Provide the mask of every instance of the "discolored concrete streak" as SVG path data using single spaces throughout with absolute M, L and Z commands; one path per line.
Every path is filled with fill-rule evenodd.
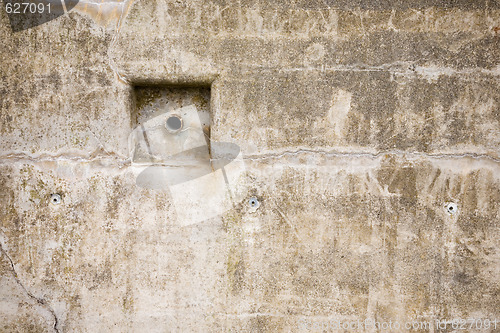
M 500 4 L 498 0 L 462 1 L 308 0 L 286 1 L 252 0 L 141 0 L 93 2 L 82 0 L 71 12 L 52 21 L 14 34 L 4 9 L 0 10 L 0 248 L 0 332 L 277 332 L 336 331 L 333 324 L 369 320 L 400 323 L 429 322 L 433 325 L 412 331 L 439 332 L 435 320 L 472 319 L 498 321 L 480 332 L 500 331 Z M 230 142 L 240 147 L 245 167 L 231 194 L 231 208 L 219 216 L 186 226 L 178 212 L 198 209 L 189 198 L 175 206 L 171 191 L 137 186 L 137 167 L 128 147 L 131 131 L 158 114 L 189 105 L 197 107 L 209 149 L 213 142 Z M 51 194 L 60 194 L 61 204 L 51 203 Z M 364 333 L 383 330 L 364 326 Z

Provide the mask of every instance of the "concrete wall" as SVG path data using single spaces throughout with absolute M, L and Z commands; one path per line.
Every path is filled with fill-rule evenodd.
M 500 2 L 496 0 L 292 0 L 157 0 L 105 1 L 98 3 L 82 0 L 71 12 L 45 24 L 13 33 L 5 10 L 0 11 L 0 207 L 0 332 L 282 332 L 333 330 L 333 323 L 370 319 L 381 322 L 432 322 L 432 327 L 412 331 L 437 332 L 434 321 L 467 318 L 498 320 L 498 324 L 480 332 L 497 332 L 500 328 Z M 193 105 L 209 122 L 202 125 L 208 143 L 229 142 L 239 146 L 244 166 L 233 184 L 230 206 L 198 223 L 184 223 L 181 212 L 204 214 L 204 208 L 187 196 L 179 205 L 169 190 L 141 186 L 129 145 L 131 132 L 153 116 L 161 103 L 166 110 Z M 206 186 L 202 190 L 215 198 L 219 187 Z M 61 204 L 51 202 L 51 194 L 61 195 Z M 141 88 L 163 93 L 143 94 Z M 357 331 L 381 331 L 370 326 Z

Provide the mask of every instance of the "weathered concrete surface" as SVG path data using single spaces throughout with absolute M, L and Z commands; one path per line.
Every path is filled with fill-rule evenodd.
M 125 2 L 81 3 L 69 14 L 32 29 L 13 33 L 4 10 L 0 11 L 0 127 L 1 137 L 0 170 L 0 330 L 8 332 L 143 332 L 246 332 L 305 331 L 304 322 L 320 324 L 333 320 L 407 321 L 464 318 L 500 319 L 500 83 L 500 2 L 495 0 L 467 1 L 412 0 L 408 1 L 162 1 L 140 0 Z M 177 218 L 170 192 L 139 188 L 129 154 L 128 135 L 148 114 L 138 114 L 137 86 L 160 85 L 181 90 L 183 85 L 210 88 L 210 139 L 236 143 L 244 155 L 246 173 L 237 190 L 242 198 L 257 197 L 261 206 L 251 210 L 246 199 L 237 201 L 223 216 L 185 227 Z M 201 102 L 188 93 L 166 96 L 174 106 Z M 458 212 L 450 215 L 444 207 L 449 201 L 458 204 Z M 62 194 L 62 205 L 49 203 L 51 193 Z M 186 209 L 196 209 L 186 197 Z

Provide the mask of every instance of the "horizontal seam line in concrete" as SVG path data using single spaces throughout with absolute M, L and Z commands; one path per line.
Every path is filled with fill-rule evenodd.
M 269 66 L 257 64 L 240 64 L 243 69 L 247 68 L 252 69 L 256 68 L 265 71 L 270 71 L 287 72 L 308 70 L 327 71 L 380 71 L 393 72 L 399 74 L 418 74 L 422 76 L 439 74 L 448 75 L 464 75 L 483 74 L 495 76 L 500 75 L 500 66 L 496 66 L 491 68 L 478 66 L 472 66 L 461 68 L 444 64 L 428 65 L 418 64 L 423 60 L 419 59 L 411 59 L 384 63 L 376 65 L 362 62 L 347 64 L 319 65 L 315 65 L 283 68 L 279 66 Z M 126 61 L 126 63 L 137 64 L 142 64 L 143 61 Z
M 39 156 L 33 156 L 28 154 L 20 153 L 12 153 L 8 154 L 0 155 L 0 163 L 19 162 L 49 162 L 64 161 L 69 162 L 71 161 L 84 163 L 104 161 L 114 162 L 122 166 L 127 166 L 131 163 L 130 159 L 121 159 L 113 154 L 93 154 L 88 156 L 76 155 L 65 154 L 57 155 L 50 155 L 46 154 Z
M 331 157 L 359 157 L 375 159 L 379 158 L 385 155 L 408 157 L 414 156 L 427 158 L 448 159 L 470 158 L 477 159 L 487 159 L 500 164 L 500 158 L 495 157 L 487 154 L 480 154 L 468 152 L 458 153 L 440 153 L 436 154 L 411 151 L 393 150 L 381 151 L 376 153 L 368 152 L 352 152 L 319 150 L 302 148 L 295 150 L 287 150 L 276 152 L 243 155 L 243 160 L 255 160 L 276 159 L 291 155 L 306 154 L 321 155 Z M 71 161 L 84 163 L 99 162 L 99 161 L 106 162 L 115 163 L 122 167 L 132 166 L 132 162 L 130 158 L 126 159 L 120 159 L 111 155 L 103 154 L 89 157 L 74 155 L 53 155 L 33 156 L 26 154 L 16 153 L 10 154 L 0 155 L 0 164 L 5 164 L 19 162 L 42 162 Z M 160 165 L 163 163 L 151 163 L 151 165 Z
M 384 72 L 402 75 L 414 75 L 425 78 L 429 77 L 430 78 L 440 75 L 451 76 L 467 76 L 482 75 L 499 76 L 500 72 L 497 68 L 493 69 L 489 69 L 481 67 L 460 69 L 456 69 L 452 67 L 426 67 L 418 66 L 413 69 L 405 69 L 401 66 L 389 64 L 384 64 L 379 66 L 363 65 L 364 64 L 354 65 L 328 66 L 312 66 L 296 67 L 277 69 L 273 67 L 266 67 L 249 64 L 246 68 L 253 69 L 257 68 L 259 71 L 270 72 L 276 71 L 279 72 L 291 72 L 314 71 L 333 73 L 334 72 Z M 407 67 L 411 67 L 413 63 L 409 63 Z
M 265 159 L 280 158 L 289 155 L 294 155 L 306 153 L 313 154 L 317 154 L 334 157 L 366 157 L 375 159 L 385 155 L 408 156 L 416 156 L 430 158 L 440 158 L 444 159 L 449 158 L 465 158 L 484 159 L 488 159 L 498 163 L 500 163 L 500 159 L 486 154 L 480 154 L 467 152 L 456 154 L 433 154 L 418 152 L 395 150 L 382 151 L 377 153 L 363 152 L 351 152 L 331 151 L 327 151 L 307 149 L 300 149 L 293 151 L 284 151 L 276 153 L 268 153 L 244 156 L 244 159 L 254 160 Z

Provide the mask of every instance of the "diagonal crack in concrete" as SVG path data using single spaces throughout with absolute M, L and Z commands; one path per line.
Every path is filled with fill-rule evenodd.
M 15 269 L 14 263 L 11 258 L 4 249 L 2 244 L 0 241 L 0 251 L 7 259 L 11 267 L 12 274 L 16 282 L 29 297 L 36 301 L 36 303 L 43 307 L 49 312 L 50 312 L 54 320 L 53 328 L 56 333 L 59 333 L 58 326 L 58 319 L 55 312 L 46 301 L 35 296 L 30 292 L 26 288 L 22 283 L 19 278 Z

